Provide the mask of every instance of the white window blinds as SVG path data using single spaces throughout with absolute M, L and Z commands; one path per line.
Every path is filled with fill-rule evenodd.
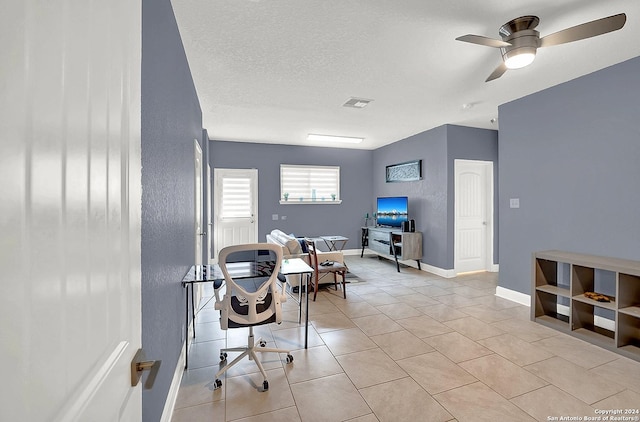
M 281 200 L 292 202 L 335 202 L 340 200 L 340 166 L 320 166 L 298 165 L 291 165 L 281 164 L 280 169 L 281 193 Z
M 222 190 L 221 213 L 221 218 L 242 218 L 251 217 L 251 182 L 249 178 L 233 178 L 225 177 L 222 181 Z

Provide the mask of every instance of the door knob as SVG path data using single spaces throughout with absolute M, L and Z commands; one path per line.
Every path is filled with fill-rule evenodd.
M 154 383 L 161 364 L 161 360 L 146 360 L 145 355 L 142 349 L 139 349 L 136 353 L 131 363 L 131 384 L 134 388 L 138 384 L 142 375 L 143 371 L 150 371 L 146 381 L 144 385 L 144 389 L 151 389 Z

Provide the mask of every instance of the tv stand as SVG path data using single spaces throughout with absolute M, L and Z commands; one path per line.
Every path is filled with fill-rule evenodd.
M 362 227 L 362 246 L 361 257 L 363 257 L 365 248 L 368 248 L 380 257 L 395 260 L 398 273 L 400 271 L 399 260 L 415 260 L 420 270 L 420 260 L 422 257 L 422 232 L 402 232 L 399 228 L 377 227 Z

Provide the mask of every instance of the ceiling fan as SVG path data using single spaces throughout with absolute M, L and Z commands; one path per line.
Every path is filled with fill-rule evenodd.
M 533 62 L 538 48 L 563 44 L 596 36 L 621 29 L 626 21 L 626 16 L 623 12 L 615 15 L 588 22 L 559 31 L 541 38 L 539 32 L 535 30 L 540 21 L 537 16 L 524 16 L 511 20 L 500 27 L 498 32 L 502 39 L 501 40 L 470 34 L 459 37 L 455 40 L 496 48 L 500 48 L 503 61 L 489 76 L 485 82 L 499 78 L 509 69 L 516 69 L 524 67 Z

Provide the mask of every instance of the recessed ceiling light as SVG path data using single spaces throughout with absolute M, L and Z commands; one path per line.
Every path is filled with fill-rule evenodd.
M 367 105 L 374 100 L 361 98 L 351 97 L 350 99 L 346 101 L 343 105 L 344 107 L 359 108 L 363 108 L 367 106 Z
M 309 141 L 327 142 L 344 143 L 361 143 L 365 138 L 354 137 L 336 136 L 330 135 L 312 134 L 308 134 L 307 139 Z

